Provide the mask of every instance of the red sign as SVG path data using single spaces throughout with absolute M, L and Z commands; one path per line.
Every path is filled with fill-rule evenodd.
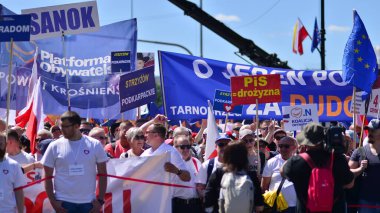
M 234 105 L 255 104 L 257 99 L 259 103 L 264 103 L 281 102 L 281 93 L 280 74 L 272 74 L 270 75 L 263 75 L 247 76 L 243 76 L 231 77 L 230 81 L 231 87 L 231 94 L 232 104 Z

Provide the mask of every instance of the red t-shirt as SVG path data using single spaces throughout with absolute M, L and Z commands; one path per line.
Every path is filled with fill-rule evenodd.
M 119 158 L 121 154 L 129 150 L 130 148 L 129 144 L 128 143 L 125 149 L 120 143 L 120 140 L 117 140 L 115 143 L 115 151 L 112 147 L 112 144 L 107 144 L 104 148 L 104 150 L 112 156 L 114 157 L 112 158 Z

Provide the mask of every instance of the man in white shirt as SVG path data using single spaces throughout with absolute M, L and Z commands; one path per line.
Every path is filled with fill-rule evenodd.
M 106 162 L 108 159 L 101 143 L 97 140 L 81 134 L 79 128 L 81 123 L 81 119 L 78 114 L 72 111 L 67 111 L 61 115 L 61 125 L 63 136 L 49 145 L 41 161 L 44 167 L 46 177 L 52 177 L 54 172 L 54 186 L 51 178 L 45 181 L 45 188 L 50 202 L 56 212 L 99 212 L 104 202 L 104 197 L 107 185 L 107 177 Z M 99 185 L 98 196 L 95 195 L 96 187 L 96 175 L 100 173 L 98 185 Z
M 30 154 L 25 152 L 26 151 L 21 150 L 21 147 L 19 135 L 16 130 L 10 129 L 7 133 L 7 144 L 6 148 L 7 156 L 12 159 L 19 163 L 21 165 L 25 165 L 30 164 L 35 162 L 35 161 L 34 157 Z
M 6 144 L 6 137 L 4 133 L 0 133 L 0 194 L 0 212 L 24 212 L 24 198 L 23 189 L 16 189 L 26 184 L 26 182 L 20 166 L 17 162 L 5 156 Z
M 166 162 L 164 168 L 166 172 L 172 173 L 176 175 L 181 181 L 189 182 L 191 178 L 189 171 L 186 170 L 186 166 L 180 155 L 175 148 L 165 143 L 166 129 L 162 124 L 152 124 L 148 122 L 147 124 L 150 125 L 146 128 L 145 135 L 147 140 L 147 144 L 152 147 L 143 152 L 141 156 L 151 156 L 158 155 L 162 154 L 166 152 L 170 152 L 171 157 L 170 162 Z M 144 124 L 140 129 L 144 130 Z
M 190 213 L 197 212 L 202 212 L 201 202 L 195 188 L 195 182 L 195 178 L 199 170 L 201 163 L 197 158 L 191 156 L 191 152 L 190 150 L 192 146 L 188 136 L 182 135 L 178 135 L 174 137 L 174 146 L 181 155 L 182 158 L 185 162 L 187 169 L 190 173 L 191 179 L 189 183 L 184 183 L 183 181 L 179 181 L 179 185 L 186 185 L 193 186 L 194 188 L 175 188 L 174 193 L 172 207 L 172 212 Z

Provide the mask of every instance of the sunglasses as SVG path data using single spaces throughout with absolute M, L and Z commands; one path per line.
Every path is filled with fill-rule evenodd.
M 244 139 L 243 141 L 247 144 L 248 143 L 252 143 L 256 140 L 252 139 Z
M 80 132 L 84 134 L 88 134 L 90 131 L 91 130 L 85 129 L 80 129 Z
M 284 137 L 286 136 L 276 136 L 274 137 L 276 140 L 280 140 Z
M 290 148 L 290 145 L 286 144 L 279 144 L 279 146 L 278 144 L 279 148 L 283 148 L 287 149 Z
M 145 136 L 143 135 L 137 135 L 133 138 L 136 140 L 145 140 Z
M 191 145 L 177 145 L 174 147 L 179 148 L 183 150 L 186 149 L 191 149 Z
M 222 148 L 223 147 L 224 147 L 229 144 L 227 143 L 217 143 L 217 146 Z

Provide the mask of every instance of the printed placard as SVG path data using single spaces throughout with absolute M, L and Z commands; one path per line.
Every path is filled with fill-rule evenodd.
M 78 3 L 61 5 L 45 7 L 29 9 L 22 10 L 22 14 L 29 14 L 32 16 L 31 23 L 32 28 L 31 33 L 31 40 L 41 39 L 45 38 L 62 36 L 62 33 L 67 34 L 77 34 L 82 33 L 93 32 L 98 31 L 100 27 L 96 1 L 89 1 Z
M 131 109 L 150 103 L 156 99 L 156 94 L 154 72 L 154 66 L 149 66 L 151 67 L 144 68 L 140 70 L 125 74 L 120 77 L 119 87 L 120 89 L 120 107 L 121 113 Z
M 29 41 L 30 39 L 30 35 L 31 15 L 3 15 L 5 16 L 0 16 L 0 42 L 6 42 L 11 41 L 12 38 L 13 40 L 14 41 Z
M 300 130 L 306 125 L 311 122 L 315 122 L 318 123 L 319 121 L 318 115 L 317 108 L 316 104 L 308 104 L 306 105 L 284 106 L 282 108 L 284 127 L 286 131 L 293 131 Z
M 255 104 L 257 99 L 259 103 L 266 103 L 281 102 L 281 91 L 280 74 L 272 74 L 270 75 L 266 75 L 244 76 L 239 76 L 231 77 L 230 83 L 231 87 L 232 102 L 234 105 Z
M 111 52 L 111 69 L 112 73 L 118 73 L 127 72 L 131 71 L 131 55 L 130 51 L 114 51 L 116 52 Z
M 227 91 L 219 90 L 215 90 L 214 102 L 213 107 L 214 110 L 223 111 L 230 113 L 234 113 L 241 114 L 242 112 L 242 106 L 236 105 L 232 105 L 231 96 L 231 92 Z

